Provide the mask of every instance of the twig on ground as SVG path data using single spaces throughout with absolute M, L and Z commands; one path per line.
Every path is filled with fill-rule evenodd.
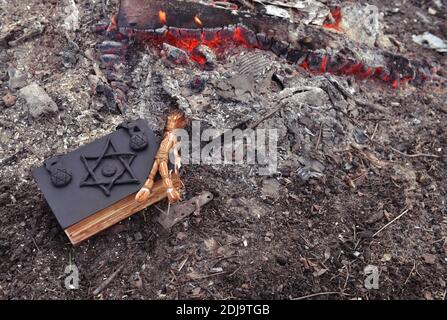
M 171 207 L 171 204 L 168 200 L 168 207 L 166 215 L 170 216 L 169 215 Z
M 373 238 L 375 237 L 386 228 L 389 226 L 404 215 L 410 210 L 408 209 L 405 210 L 395 218 L 381 228 L 372 236 Z
M 216 276 L 224 274 L 225 274 L 229 273 L 227 271 L 223 271 L 221 272 L 215 273 L 202 276 L 195 279 L 193 280 L 200 280 Z
M 102 282 L 100 286 L 93 291 L 93 295 L 95 296 L 102 292 L 114 279 L 121 271 L 124 267 L 124 264 L 123 264 L 114 272 L 103 282 Z
M 414 269 L 415 271 L 416 265 L 416 260 L 414 260 L 414 263 L 412 268 L 409 274 L 404 283 L 404 284 L 408 284 L 407 283 L 413 273 Z
M 190 255 L 186 255 L 188 256 L 183 260 L 178 269 L 178 273 L 179 272 L 182 270 L 186 263 L 189 259 Z
M 280 104 L 280 105 L 269 112 L 268 112 L 262 116 L 259 120 L 254 122 L 254 123 L 248 125 L 249 130 L 250 129 L 254 129 L 258 126 L 264 121 L 271 117 L 282 108 L 283 108 L 284 104 Z
M 432 245 L 440 242 L 445 241 L 445 242 L 447 246 L 447 238 L 443 239 L 445 238 L 441 238 L 441 239 L 436 240 L 430 243 Z
M 237 257 L 239 257 L 239 255 L 230 255 L 228 256 L 224 256 L 218 257 L 214 259 L 211 260 L 217 260 L 213 263 L 212 268 L 213 268 L 219 263 L 225 260 L 230 259 Z
M 358 246 L 359 245 L 361 240 L 359 239 L 358 239 L 354 247 L 354 250 L 356 250 Z
M 377 122 L 375 126 L 374 130 L 371 136 L 370 140 L 374 140 L 374 138 L 378 128 L 379 122 Z
M 175 282 L 176 280 L 177 282 L 177 278 L 175 274 L 172 270 L 171 268 L 170 270 L 171 275 L 172 273 L 172 278 L 169 282 L 169 284 L 171 284 Z
M 391 148 L 392 150 L 397 153 L 403 156 L 411 158 L 422 157 L 440 158 L 441 158 L 441 156 L 433 154 L 420 153 L 414 154 L 408 154 L 400 151 L 392 147 Z
M 298 234 L 304 241 L 308 247 L 311 247 L 309 248 L 313 247 L 311 243 L 305 238 L 300 234 Z
M 242 267 L 243 266 L 240 266 L 234 270 L 230 275 L 229 273 L 229 277 L 231 277 L 239 271 Z
M 17 161 L 19 155 L 20 155 L 26 152 L 25 148 L 21 148 L 18 152 L 16 152 L 12 155 L 5 158 L 1 160 L 0 161 L 0 167 L 8 165 L 16 161 Z
M 31 237 L 32 241 L 37 250 L 40 251 L 40 249 L 36 242 L 34 237 L 32 235 Z
M 347 273 L 343 287 L 343 289 L 347 289 L 346 288 L 349 278 L 350 274 L 349 272 L 349 268 L 346 268 L 346 271 Z
M 154 206 L 160 213 L 165 214 L 167 213 L 158 206 L 159 205 L 154 205 Z
M 350 295 L 342 292 L 319 292 L 321 293 L 316 293 L 303 296 L 295 298 L 290 299 L 293 300 L 302 300 L 313 297 L 327 295 L 339 295 L 348 296 Z
M 320 128 L 317 141 L 316 143 L 315 150 L 318 150 L 318 148 L 320 144 L 322 136 L 322 132 L 323 124 L 322 122 L 320 125 Z
M 331 86 L 327 85 L 324 89 L 328 96 L 331 103 L 336 110 L 341 113 L 353 122 L 356 126 L 361 127 L 361 124 L 357 121 L 351 116 L 346 112 L 344 111 L 338 106 L 336 98 L 335 99 L 333 90 L 336 89 L 330 82 L 328 83 L 332 85 Z M 335 88 L 333 89 L 330 88 Z
M 386 113 L 389 111 L 384 108 L 384 107 L 371 103 L 363 101 L 360 100 L 356 98 L 339 83 L 332 76 L 328 74 L 324 75 L 328 81 L 347 99 L 354 101 L 357 105 L 366 107 L 374 111 L 378 111 L 382 113 Z

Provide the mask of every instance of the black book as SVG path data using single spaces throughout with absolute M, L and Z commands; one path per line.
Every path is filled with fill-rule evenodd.
M 122 123 L 113 133 L 98 139 L 67 154 L 58 156 L 45 160 L 44 165 L 34 170 L 33 175 L 38 185 L 62 228 L 66 229 L 137 191 L 142 187 L 153 164 L 159 145 L 159 141 L 144 119 Z

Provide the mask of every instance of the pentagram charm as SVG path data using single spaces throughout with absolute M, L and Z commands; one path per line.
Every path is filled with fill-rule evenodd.
M 97 187 L 101 189 L 106 196 L 110 196 L 112 190 L 116 185 L 131 184 L 140 184 L 131 167 L 131 165 L 136 156 L 136 154 L 130 152 L 126 153 L 118 151 L 116 147 L 113 143 L 110 137 L 109 137 L 102 152 L 98 157 L 81 155 L 81 159 L 88 173 L 83 179 L 81 179 L 80 187 Z M 113 164 L 109 164 L 112 159 Z M 106 159 L 109 163 L 105 163 Z

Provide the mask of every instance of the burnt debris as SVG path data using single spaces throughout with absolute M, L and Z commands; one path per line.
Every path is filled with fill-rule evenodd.
M 214 70 L 215 58 L 212 50 L 235 44 L 270 51 L 284 59 L 297 68 L 303 68 L 312 73 L 330 73 L 340 75 L 351 75 L 361 79 L 376 79 L 387 83 L 396 88 L 406 83 L 418 85 L 430 79 L 436 71 L 427 61 L 412 61 L 400 55 L 378 50 L 378 59 L 363 61 L 349 48 L 347 50 L 327 47 L 328 37 L 322 32 L 315 29 L 309 30 L 312 34 L 304 34 L 293 42 L 286 35 L 281 33 L 289 22 L 285 22 L 276 17 L 267 16 L 257 12 L 241 12 L 224 8 L 193 2 L 157 0 L 149 2 L 141 0 L 121 0 L 118 14 L 108 23 L 100 22 L 95 30 L 104 35 L 106 40 L 97 45 L 101 66 L 105 71 L 107 79 L 116 83 L 108 88 L 99 88 L 105 95 L 109 109 L 113 109 L 115 103 L 120 111 L 126 99 L 125 90 L 126 84 L 116 76 L 116 66 L 125 63 L 129 40 L 146 43 L 163 48 L 167 55 L 167 60 L 175 64 L 185 64 L 190 59 L 206 70 Z M 339 11 L 333 10 L 333 22 L 324 24 L 325 28 L 338 30 L 341 17 Z M 278 24 L 278 29 L 271 34 Z

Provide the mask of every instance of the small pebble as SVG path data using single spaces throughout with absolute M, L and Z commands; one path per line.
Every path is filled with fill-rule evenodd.
M 8 93 L 2 99 L 6 107 L 11 107 L 15 105 L 17 99 L 16 96 L 13 95 Z
M 430 264 L 435 264 L 436 260 L 436 256 L 432 254 L 424 254 L 422 257 L 425 263 Z
M 221 267 L 213 267 L 215 268 L 211 268 L 210 271 L 214 273 L 218 273 L 223 272 L 223 268 Z
M 134 239 L 137 241 L 141 241 L 143 239 L 143 235 L 139 232 L 137 232 L 136 234 L 135 232 Z
M 281 255 L 276 255 L 275 257 L 278 264 L 280 264 L 282 266 L 286 265 L 288 263 L 287 258 Z
M 139 273 L 140 272 L 136 272 L 130 277 L 129 281 L 132 287 L 139 289 L 141 289 L 143 286 L 143 281 Z
M 179 232 L 176 236 L 177 240 L 182 241 L 186 239 L 187 238 L 187 234 L 183 232 Z
M 431 8 L 429 8 L 428 11 L 429 14 L 432 15 L 436 15 L 437 13 L 437 11 L 435 9 Z

